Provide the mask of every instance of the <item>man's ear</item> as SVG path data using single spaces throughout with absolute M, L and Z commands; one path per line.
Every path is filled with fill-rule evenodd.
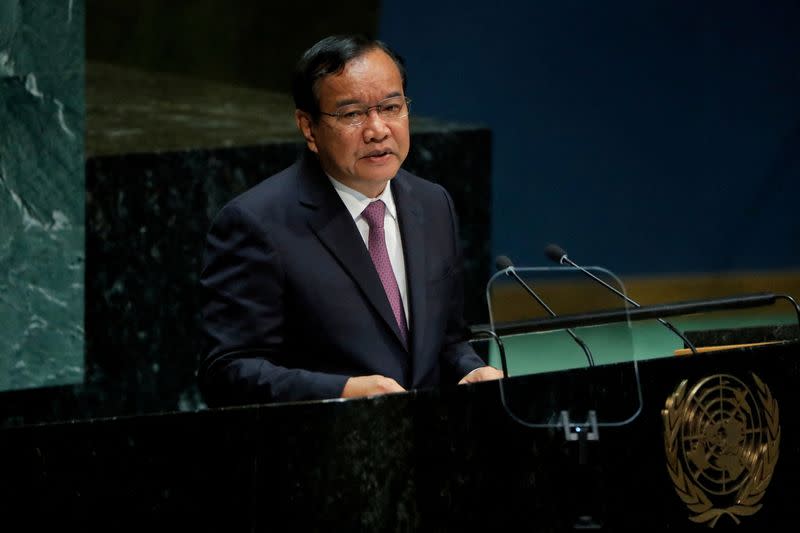
M 313 122 L 310 115 L 307 112 L 297 109 L 295 111 L 295 116 L 296 124 L 301 133 L 306 141 L 308 147 L 313 153 L 318 153 L 316 145 L 315 136 L 312 128 Z

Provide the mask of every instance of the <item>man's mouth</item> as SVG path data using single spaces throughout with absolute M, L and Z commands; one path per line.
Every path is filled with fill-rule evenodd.
M 392 154 L 392 150 L 375 150 L 366 154 L 363 158 L 376 162 L 379 162 L 389 158 Z

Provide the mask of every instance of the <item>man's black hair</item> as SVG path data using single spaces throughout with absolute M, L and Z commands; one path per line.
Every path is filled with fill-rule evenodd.
M 315 122 L 320 117 L 319 99 L 317 93 L 317 87 L 319 82 L 323 77 L 341 72 L 349 61 L 375 49 L 379 49 L 385 52 L 396 64 L 400 72 L 404 92 L 407 84 L 405 67 L 403 59 L 380 40 L 372 39 L 359 35 L 338 35 L 327 37 L 319 41 L 305 52 L 297 64 L 294 73 L 292 83 L 292 92 L 296 108 L 308 112 Z

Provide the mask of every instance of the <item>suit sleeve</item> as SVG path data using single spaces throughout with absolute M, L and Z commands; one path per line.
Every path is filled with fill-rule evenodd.
M 452 200 L 448 193 L 442 189 L 447 202 L 452 228 L 451 232 L 453 241 L 452 246 L 454 253 L 454 294 L 450 301 L 447 326 L 441 357 L 443 378 L 452 382 L 456 382 L 470 372 L 486 364 L 475 352 L 467 341 L 470 337 L 469 330 L 463 316 L 464 291 L 463 274 L 463 259 L 458 228 L 458 220 Z
M 284 308 L 285 286 L 279 252 L 262 226 L 256 223 L 252 215 L 234 205 L 229 205 L 220 212 L 208 233 L 200 280 L 202 292 L 202 317 L 206 348 L 198 374 L 201 390 L 208 406 L 333 398 L 340 396 L 348 377 L 283 366 L 277 362 L 291 361 L 291 354 L 284 353 Z

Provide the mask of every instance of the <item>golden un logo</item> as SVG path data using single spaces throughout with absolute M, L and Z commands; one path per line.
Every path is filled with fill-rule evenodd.
M 758 394 L 754 395 L 747 385 L 732 375 L 721 374 L 705 378 L 689 389 L 687 380 L 682 381 L 668 399 L 662 413 L 668 471 L 678 495 L 692 513 L 690 520 L 714 527 L 721 516 L 727 515 L 739 525 L 741 517 L 754 514 L 762 507 L 761 501 L 770 482 L 779 456 L 780 431 L 778 406 L 769 389 L 756 375 L 751 374 Z

